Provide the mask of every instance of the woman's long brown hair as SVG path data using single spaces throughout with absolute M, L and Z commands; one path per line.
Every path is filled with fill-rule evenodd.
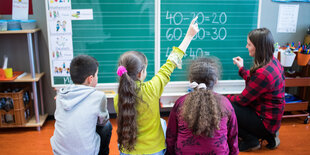
M 201 135 L 205 136 L 212 137 L 215 130 L 219 128 L 220 121 L 223 116 L 224 111 L 220 103 L 219 97 L 214 94 L 212 90 L 218 79 L 220 75 L 220 71 L 218 63 L 214 58 L 201 58 L 192 62 L 189 73 L 189 78 L 190 82 L 205 83 L 208 89 L 196 89 L 192 92 L 187 95 L 181 110 L 181 116 L 191 130 L 194 135 Z
M 255 29 L 250 32 L 249 31 L 248 37 L 255 47 L 254 64 L 250 70 L 251 75 L 252 74 L 258 69 L 266 65 L 271 61 L 273 57 L 274 47 L 274 42 L 273 37 L 270 31 L 266 28 L 258 28 L 260 29 Z
M 138 81 L 138 75 L 141 71 L 145 69 L 147 64 L 147 60 L 145 55 L 139 52 L 135 51 L 130 51 L 125 53 L 120 57 L 119 62 L 119 66 L 123 66 L 126 68 L 127 72 L 120 77 L 118 91 L 118 122 L 118 126 L 117 131 L 119 147 L 122 150 L 130 151 L 134 150 L 136 142 L 137 132 L 137 124 L 136 120 L 137 114 L 136 108 L 137 102 L 141 99 L 137 95 L 139 91 L 139 86 L 137 86 L 136 81 Z

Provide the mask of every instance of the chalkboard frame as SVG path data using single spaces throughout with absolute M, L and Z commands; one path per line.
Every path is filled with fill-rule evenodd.
M 154 35 L 155 43 L 154 51 L 155 59 L 155 73 L 157 73 L 160 68 L 160 13 L 161 15 L 160 9 L 161 11 L 160 4 L 160 0 L 155 0 L 155 37 Z M 242 80 L 220 80 L 217 85 L 215 89 L 218 92 L 223 94 L 241 92 L 243 87 L 244 87 L 244 81 Z M 188 85 L 188 81 L 178 81 L 174 82 L 169 82 L 169 83 L 165 89 L 164 94 L 165 96 L 165 94 L 169 96 L 168 94 L 182 94 L 186 93 L 185 89 Z M 97 89 L 102 90 L 116 91 L 118 86 L 118 83 L 98 83 L 97 88 Z M 257 27 L 260 27 L 261 4 L 261 0 L 259 0 L 258 15 Z M 54 84 L 53 78 L 51 73 L 52 88 L 53 87 L 63 87 L 67 84 Z M 182 88 L 182 91 L 178 91 L 176 90 L 181 90 L 179 89 Z M 150 76 L 154 76 L 152 75 L 147 75 Z M 109 97 L 113 97 L 113 94 L 112 96 Z

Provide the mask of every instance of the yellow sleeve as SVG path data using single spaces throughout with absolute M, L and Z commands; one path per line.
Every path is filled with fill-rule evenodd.
M 114 99 L 113 97 L 114 103 L 114 108 L 116 113 L 118 113 L 118 95 L 119 94 L 115 95 Z
M 176 67 L 176 65 L 177 64 L 173 63 L 169 58 L 166 63 L 162 66 L 156 75 L 149 81 L 145 83 L 145 88 L 148 93 L 152 94 L 156 97 L 159 98 L 163 92 L 164 88 L 170 80 L 171 73 L 173 72 Z M 185 53 L 183 51 L 176 47 L 173 47 L 173 50 L 170 55 L 174 55 L 178 57 L 180 59 L 182 59 Z

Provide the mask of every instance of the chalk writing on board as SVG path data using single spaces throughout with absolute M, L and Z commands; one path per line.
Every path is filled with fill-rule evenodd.
M 227 21 L 227 16 L 225 12 L 219 12 L 221 13 L 213 12 L 211 16 L 206 15 L 202 12 L 190 12 L 192 18 L 185 18 L 183 14 L 184 13 L 179 12 L 175 12 L 175 13 L 167 11 L 166 15 L 166 19 L 169 20 L 170 24 L 175 25 L 180 25 L 183 21 L 190 20 L 191 20 L 197 16 L 198 16 L 198 18 L 196 22 L 199 24 L 203 24 L 206 20 L 208 22 L 210 21 L 215 24 L 225 24 Z
M 172 26 L 166 29 L 165 36 L 167 41 L 177 41 L 182 39 L 186 34 L 186 29 L 182 29 L 181 26 L 184 21 L 184 23 L 186 22 L 197 16 L 198 16 L 198 20 L 196 21 L 199 25 L 207 24 L 216 25 L 212 27 L 207 29 L 208 28 L 202 27 L 200 26 L 199 31 L 195 37 L 194 36 L 193 40 L 203 40 L 207 39 L 216 40 L 224 40 L 227 36 L 227 31 L 225 27 L 224 28 L 226 21 L 227 23 L 227 16 L 225 12 L 213 12 L 209 15 L 207 15 L 202 12 L 192 12 L 188 13 L 191 15 L 187 15 L 185 16 L 182 12 L 176 11 L 178 12 L 173 12 L 167 11 L 166 13 L 166 17 L 165 19 L 169 21 L 169 25 Z M 210 56 L 210 52 L 203 50 L 203 48 L 189 48 L 185 55 L 185 58 L 189 56 L 190 58 L 194 59 L 198 57 Z M 171 49 L 170 47 L 167 47 L 166 53 L 166 57 L 168 57 L 170 53 Z M 220 25 L 220 27 L 217 26 Z M 193 18 L 188 18 L 191 17 Z
M 186 53 L 185 52 L 184 58 L 189 57 L 193 59 L 200 57 L 210 56 L 209 55 L 211 54 L 209 53 L 211 52 L 205 51 L 201 48 L 189 48 Z M 167 58 L 172 50 L 172 48 L 168 47 L 166 51 L 166 56 Z
M 216 24 L 224 25 L 227 21 L 227 16 L 225 12 L 217 13 L 213 12 L 211 16 L 204 15 L 204 13 L 202 12 L 192 12 L 190 13 L 193 18 L 198 16 L 197 24 L 202 24 L 206 22 L 210 22 L 213 24 L 218 25 Z M 213 40 L 219 40 L 217 39 L 223 40 L 225 39 L 227 35 L 227 31 L 225 27 L 219 27 L 221 28 L 216 27 L 212 27 L 210 31 L 204 28 L 199 28 L 199 33 L 192 39 L 195 40 L 197 39 L 202 40 L 206 38 L 206 37 L 210 37 Z M 171 13 L 167 10 L 166 19 L 169 20 L 169 25 L 174 25 L 174 26 L 182 24 L 182 22 L 187 20 L 191 20 L 192 18 L 185 18 L 183 14 L 180 12 Z M 166 39 L 169 41 L 182 39 L 186 32 L 182 32 L 184 31 L 179 27 L 171 27 L 166 30 Z

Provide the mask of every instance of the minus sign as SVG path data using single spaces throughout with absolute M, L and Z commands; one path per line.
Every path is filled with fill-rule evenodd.
M 184 18 L 184 20 L 189 20 L 189 18 Z

